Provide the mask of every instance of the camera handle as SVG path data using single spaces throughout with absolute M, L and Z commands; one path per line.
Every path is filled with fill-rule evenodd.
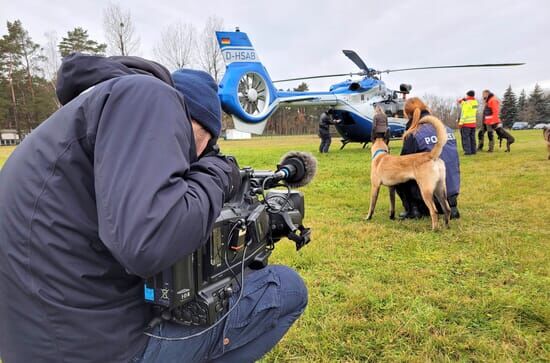
M 307 228 L 302 225 L 300 225 L 297 227 L 294 225 L 290 216 L 285 210 L 279 213 L 282 215 L 283 219 L 290 231 L 287 238 L 295 242 L 297 251 L 301 249 L 305 245 L 309 243 L 311 239 L 311 229 Z

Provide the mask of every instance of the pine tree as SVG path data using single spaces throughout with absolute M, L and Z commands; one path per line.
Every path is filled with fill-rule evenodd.
M 526 94 L 525 89 L 522 89 L 518 98 L 517 105 L 517 111 L 518 117 L 520 121 L 527 121 L 527 98 Z
M 41 71 L 40 67 L 37 65 L 45 59 L 39 52 L 40 46 L 32 40 L 28 33 L 23 27 L 21 21 L 17 20 L 11 23 L 7 22 L 8 33 L 17 45 L 21 55 L 21 62 L 25 73 L 27 92 L 22 93 L 22 99 L 26 108 L 28 124 L 26 128 L 31 129 L 31 122 L 36 119 L 36 115 L 34 111 L 35 95 L 33 80 L 33 74 Z
M 42 60 L 39 52 L 40 46 L 33 42 L 19 20 L 12 22 L 7 22 L 8 33 L 4 35 L 0 39 L 0 127 L 15 129 L 21 138 L 35 127 L 45 118 L 55 110 L 55 105 L 52 101 L 53 89 L 44 87 L 46 81 L 41 77 L 38 62 Z
M 529 96 L 528 104 L 529 118 L 530 118 L 529 123 L 535 123 L 541 121 L 545 117 L 546 113 L 546 104 L 544 94 L 541 88 L 537 82 L 533 91 Z
M 518 112 L 519 112 L 523 111 L 526 105 L 526 94 L 524 89 L 523 88 L 518 99 L 517 104 Z
M 9 128 L 15 128 L 20 138 L 21 138 L 20 118 L 20 107 L 17 95 L 17 85 L 20 81 L 17 76 L 20 75 L 18 71 L 22 65 L 21 61 L 23 53 L 20 45 L 17 40 L 17 38 L 13 32 L 9 32 L 0 39 L 0 73 L 6 84 L 10 107 L 6 113 L 7 124 Z M 8 26 L 11 25 L 8 21 Z
M 79 52 L 100 55 L 104 55 L 107 45 L 105 44 L 100 44 L 93 40 L 88 39 L 88 32 L 81 27 L 77 27 L 72 31 L 68 31 L 67 36 L 62 38 L 62 40 L 59 44 L 59 50 L 62 57 L 65 57 L 74 52 Z
M 510 128 L 517 119 L 518 114 L 517 110 L 517 106 L 516 97 L 512 89 L 511 85 L 509 85 L 504 94 L 503 99 L 501 106 L 501 119 L 503 123 L 504 127 Z

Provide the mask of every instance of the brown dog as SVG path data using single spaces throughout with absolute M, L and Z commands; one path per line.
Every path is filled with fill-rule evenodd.
M 388 186 L 390 191 L 390 218 L 394 220 L 395 212 L 395 185 L 411 180 L 416 180 L 423 199 L 430 212 L 433 230 L 437 229 L 438 221 L 437 209 L 433 199 L 434 195 L 444 210 L 445 224 L 449 226 L 450 212 L 450 207 L 447 201 L 446 183 L 445 179 L 446 175 L 445 164 L 439 157 L 447 140 L 447 132 L 441 121 L 435 117 L 429 115 L 420 119 L 419 123 L 431 123 L 435 129 L 438 140 L 432 151 L 400 156 L 389 155 L 387 146 L 382 139 L 377 138 L 371 148 L 372 161 L 371 170 L 371 201 L 367 220 L 372 218 L 381 185 Z
M 548 126 L 544 128 L 543 133 L 544 139 L 546 140 L 548 151 L 548 160 L 550 160 L 550 126 Z

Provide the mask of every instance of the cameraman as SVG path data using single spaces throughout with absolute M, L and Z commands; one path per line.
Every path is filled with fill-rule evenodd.
M 295 272 L 283 266 L 272 266 L 247 274 L 243 299 L 225 322 L 204 334 L 188 340 L 170 341 L 146 337 L 143 330 L 151 317 L 150 306 L 143 301 L 143 279 L 167 268 L 206 241 L 223 204 L 239 186 L 238 168 L 232 161 L 209 151 L 221 129 L 221 111 L 215 82 L 204 72 L 185 70 L 174 73 L 176 89 L 168 71 L 158 64 L 135 57 L 103 57 L 74 54 L 65 58 L 58 74 L 57 95 L 64 106 L 30 134 L 9 158 L 0 173 L 0 348 L 3 362 L 137 362 L 252 361 L 259 358 L 273 347 L 303 311 L 307 302 L 307 293 L 303 282 Z M 181 337 L 199 332 L 205 328 L 163 324 L 154 330 L 156 335 Z

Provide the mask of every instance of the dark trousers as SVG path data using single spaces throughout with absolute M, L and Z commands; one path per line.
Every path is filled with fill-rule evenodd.
M 185 340 L 167 341 L 151 337 L 142 356 L 135 358 L 132 362 L 146 363 L 163 362 L 253 362 L 259 359 L 273 348 L 303 312 L 307 304 L 307 290 L 302 279 L 296 272 L 286 266 L 270 265 L 260 270 L 252 271 L 245 277 L 243 297 L 225 321 L 202 335 Z M 205 329 L 204 327 L 185 326 L 172 323 L 164 323 L 154 329 L 153 334 L 164 337 L 179 337 L 192 335 Z M 235 305 L 239 292 L 237 288 L 230 300 L 230 306 Z
M 469 155 L 476 154 L 476 132 L 475 134 L 476 129 L 474 128 L 466 127 L 462 127 L 460 130 L 463 150 L 465 155 Z
M 329 135 L 321 135 L 321 142 L 319 148 L 319 152 L 322 153 L 328 153 L 331 142 L 331 136 Z
M 429 216 L 429 210 L 423 200 L 419 187 L 415 180 L 410 180 L 410 181 L 396 185 L 396 191 L 402 201 L 404 209 L 409 212 L 413 207 L 416 207 L 421 215 Z M 457 200 L 458 194 L 453 194 L 455 195 L 447 196 L 447 200 L 451 208 L 457 207 Z M 443 211 L 438 201 L 434 197 L 434 201 L 438 211 L 438 213 L 442 213 Z M 475 129 L 474 134 L 475 136 Z
M 485 133 L 488 133 L 489 145 L 489 150 L 492 151 L 494 147 L 494 137 L 493 128 L 483 124 L 481 128 L 478 132 L 478 150 L 483 150 Z

